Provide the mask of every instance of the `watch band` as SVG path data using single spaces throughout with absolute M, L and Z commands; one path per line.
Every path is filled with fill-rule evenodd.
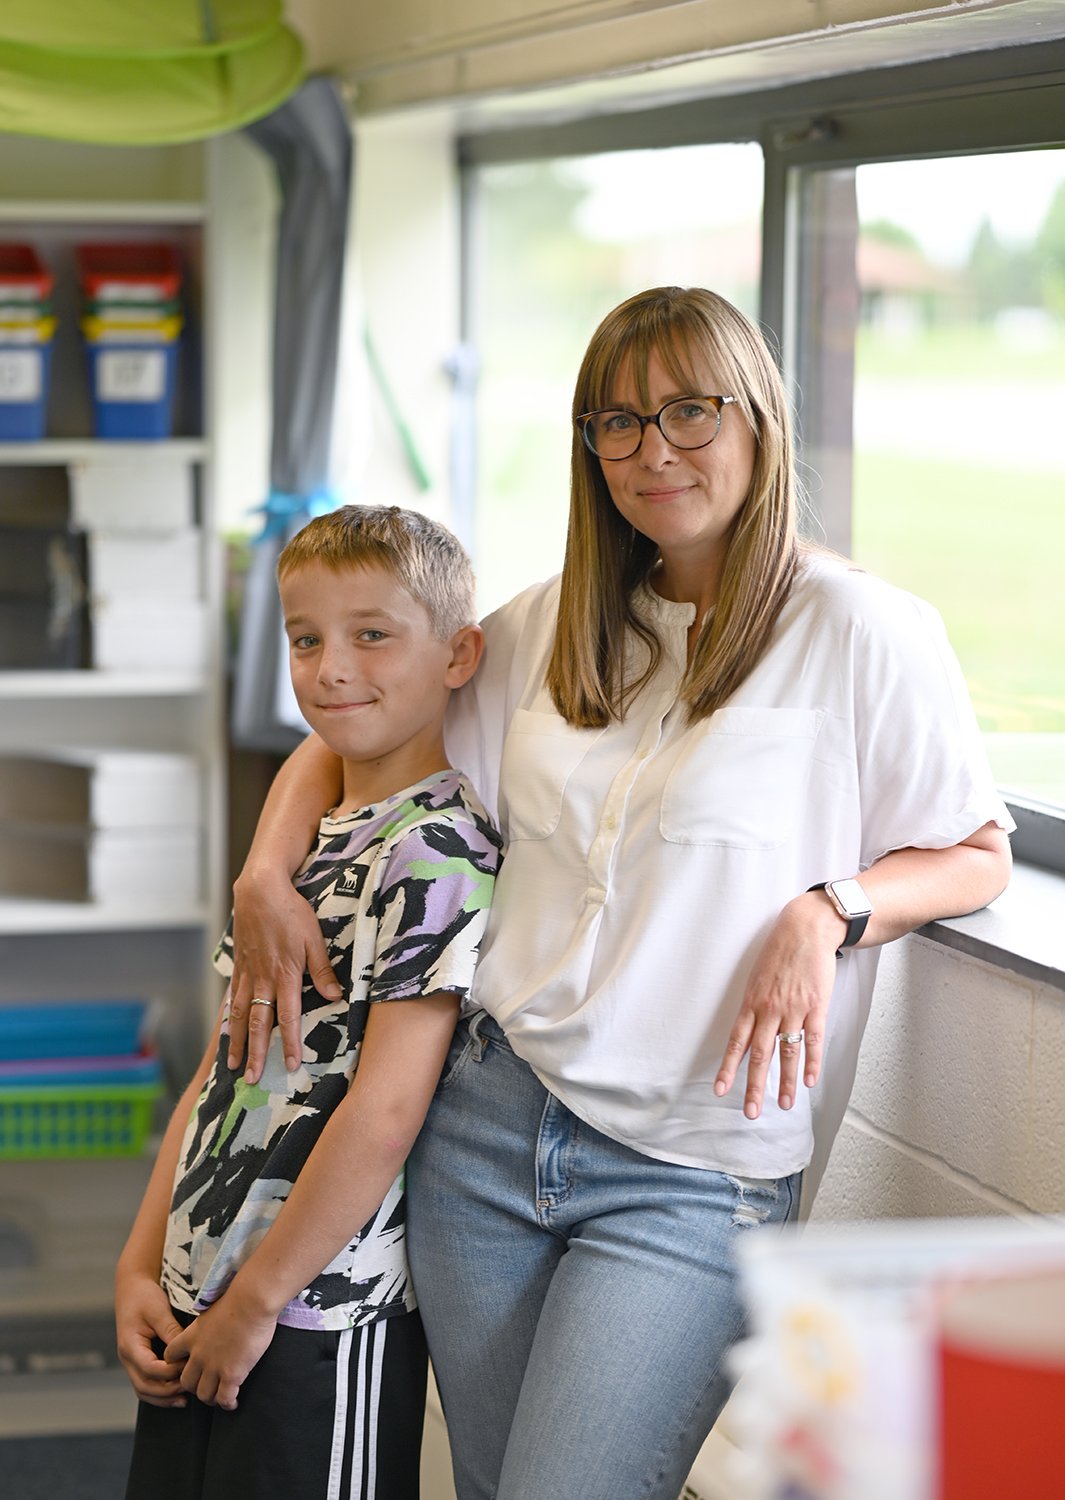
M 817 883 L 809 891 L 823 890 L 836 911 L 847 924 L 845 935 L 837 950 L 837 956 L 845 949 L 856 945 L 866 930 L 872 907 L 864 891 L 855 879 L 850 879 L 845 882 L 830 881 Z M 858 892 L 858 900 L 846 900 L 836 887 L 844 884 Z

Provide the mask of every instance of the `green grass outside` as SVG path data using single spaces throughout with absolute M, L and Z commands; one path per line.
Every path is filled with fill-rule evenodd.
M 1065 650 L 1063 646 L 1062 561 L 1065 557 L 1065 486 L 1059 475 L 1010 476 L 999 471 L 940 461 L 875 454 L 855 456 L 854 556 L 873 571 L 937 604 L 967 676 L 982 728 L 999 732 L 1065 732 Z
M 963 667 L 999 784 L 1057 803 L 1065 803 L 1065 589 L 1061 586 L 1065 553 L 1065 480 L 1061 473 L 1027 474 L 949 458 L 925 459 L 879 452 L 855 454 L 853 554 L 870 569 L 932 601 L 940 609 Z M 1029 347 L 986 324 L 941 324 L 901 341 L 869 328 L 859 331 L 855 364 L 861 378 L 907 382 L 986 382 L 990 405 L 1005 384 L 1065 383 L 1065 325 L 1059 323 L 1056 333 Z
M 1065 380 L 1065 324 L 1060 325 L 1055 336 L 1049 336 L 1045 347 L 1026 347 L 1020 340 L 1008 344 L 991 326 L 972 323 L 935 325 L 905 338 L 893 338 L 872 328 L 860 329 L 856 343 L 856 364 L 864 377 L 911 379 L 946 379 L 987 380 L 991 393 L 1007 374 L 1013 380 Z
M 975 466 L 878 454 L 856 455 L 853 553 L 869 569 L 933 602 L 941 612 L 961 663 L 999 782 L 1030 794 L 1065 803 L 1065 612 L 1061 567 L 1065 554 L 1065 486 L 1060 475 L 1012 475 Z

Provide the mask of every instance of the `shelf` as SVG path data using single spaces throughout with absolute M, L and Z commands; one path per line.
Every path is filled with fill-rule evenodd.
M 137 1409 L 136 1400 L 125 1372 L 120 1369 L 94 1369 L 87 1372 L 36 1375 L 32 1376 L 0 1374 L 0 1438 L 113 1433 L 134 1430 Z
M 67 998 L 116 992 L 157 994 L 166 1014 L 168 1058 L 193 1066 L 213 1021 L 218 983 L 209 959 L 225 916 L 219 909 L 227 865 L 222 810 L 226 766 L 224 621 L 226 576 L 221 563 L 215 498 L 217 366 L 213 287 L 221 250 L 216 237 L 219 182 L 213 142 L 115 148 L 0 136 L 0 240 L 32 243 L 54 278 L 55 334 L 51 358 L 45 437 L 31 442 L 0 440 L 0 484 L 4 523 L 84 532 L 91 613 L 85 634 L 92 649 L 64 657 L 33 650 L 7 654 L 5 662 L 28 661 L 31 670 L 0 669 L 0 758 L 42 759 L 69 747 L 192 756 L 198 764 L 204 812 L 194 870 L 162 863 L 151 889 L 112 882 L 35 884 L 9 876 L 4 887 L 23 898 L 0 897 L 0 1005 L 39 990 L 38 974 L 56 975 L 57 993 Z M 174 367 L 167 363 L 165 395 L 174 402 L 164 438 L 98 439 L 95 372 L 88 365 L 80 324 L 79 244 L 132 243 L 168 242 L 182 256 L 184 325 Z M 79 896 L 92 889 L 108 893 L 106 902 L 33 899 L 33 890 Z M 236 223 L 223 259 L 239 266 L 243 247 Z M 117 664 L 49 670 L 49 659 Z M 107 1170 L 88 1160 L 78 1171 L 89 1185 Z M 185 536 L 174 562 L 174 536 Z
M 88 438 L 60 438 L 33 442 L 14 442 L 0 443 L 0 465 L 25 466 L 62 466 L 79 462 L 142 463 L 146 460 L 168 459 L 189 462 L 203 462 L 209 455 L 209 442 L 203 438 L 173 438 L 150 442 L 129 442 Z
M 84 200 L 37 200 L 8 198 L 0 204 L 0 223 L 75 224 L 198 224 L 205 221 L 207 213 L 205 203 L 197 200 L 104 201 Z
M 209 921 L 209 914 L 203 905 L 181 908 L 171 904 L 155 907 L 106 906 L 90 902 L 78 903 L 72 902 L 16 900 L 0 897 L 0 935 L 34 935 L 46 933 L 117 932 L 139 930 L 190 929 L 200 927 Z
M 200 695 L 208 689 L 203 677 L 107 672 L 87 668 L 79 670 L 19 671 L 0 672 L 0 700 L 11 699 L 49 700 L 53 699 L 171 697 L 180 698 Z

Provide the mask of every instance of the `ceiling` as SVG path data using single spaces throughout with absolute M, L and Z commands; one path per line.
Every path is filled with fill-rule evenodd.
M 765 0 L 744 6 L 712 0 L 543 0 L 534 8 L 523 0 L 397 0 L 386 7 L 353 7 L 350 0 L 286 0 L 286 18 L 306 43 L 312 69 L 339 73 L 353 86 L 360 114 L 371 114 L 432 104 L 450 106 L 465 131 L 713 95 L 726 95 L 910 61 L 1065 38 L 1065 2 L 1052 0 Z

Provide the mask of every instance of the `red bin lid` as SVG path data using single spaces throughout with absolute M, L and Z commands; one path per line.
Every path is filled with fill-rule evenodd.
M 104 288 L 111 286 L 124 286 L 132 289 L 154 287 L 160 296 L 170 298 L 177 295 L 182 279 L 181 259 L 175 247 L 164 243 L 126 243 L 96 243 L 78 246 L 76 252 L 79 276 L 83 290 L 91 297 L 99 296 Z
M 50 293 L 54 284 L 54 278 L 32 246 L 27 244 L 6 242 L 0 244 L 0 288 L 16 290 L 23 295 L 28 292 L 44 298 Z

